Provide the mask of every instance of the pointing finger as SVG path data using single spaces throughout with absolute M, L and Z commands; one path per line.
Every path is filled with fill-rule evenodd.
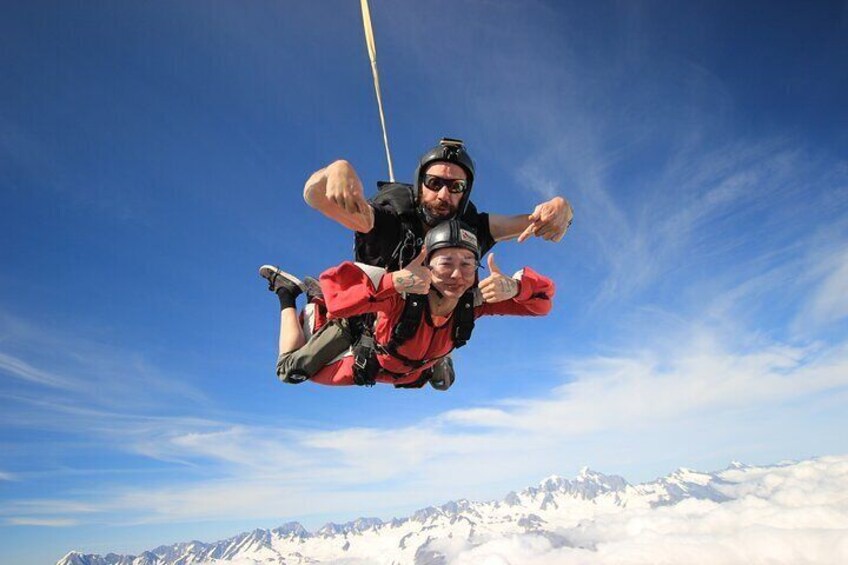
M 535 224 L 531 223 L 519 236 L 517 240 L 519 244 L 527 239 L 535 233 Z

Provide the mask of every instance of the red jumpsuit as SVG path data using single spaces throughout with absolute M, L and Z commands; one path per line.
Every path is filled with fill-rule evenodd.
M 361 314 L 377 312 L 375 338 L 378 344 L 385 345 L 390 341 L 391 333 L 404 309 L 404 298 L 396 292 L 390 273 L 383 274 L 377 286 L 365 271 L 350 261 L 323 272 L 320 279 L 329 318 L 347 318 Z M 381 370 L 376 377 L 377 382 L 396 384 L 412 383 L 419 379 L 421 373 L 455 348 L 451 334 L 454 321 L 452 316 L 434 323 L 427 306 L 416 334 L 398 347 L 397 352 L 410 360 L 431 360 L 423 366 L 415 368 L 386 353 L 377 353 L 380 366 L 394 373 L 407 373 L 402 378 Z M 484 303 L 475 307 L 475 318 L 488 315 L 542 316 L 550 311 L 555 288 L 553 281 L 528 268 L 524 268 L 516 277 L 519 281 L 519 293 L 512 299 L 492 304 Z M 328 385 L 353 385 L 353 357 L 349 355 L 325 366 L 309 380 Z

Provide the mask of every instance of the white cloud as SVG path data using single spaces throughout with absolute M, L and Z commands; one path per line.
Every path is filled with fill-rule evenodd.
M 848 317 L 848 250 L 843 249 L 827 259 L 827 263 L 821 267 L 826 273 L 813 293 L 802 315 L 808 318 L 809 322 L 816 325 L 825 325 Z
M 0 395 L 8 400 L 4 410 L 0 411 L 0 422 L 15 427 L 69 431 L 83 433 L 108 428 L 103 422 L 142 420 L 146 412 L 159 412 L 165 404 L 184 402 L 200 405 L 207 404 L 206 394 L 177 375 L 165 375 L 136 352 L 124 350 L 73 333 L 35 325 L 0 310 L 0 375 L 10 378 L 0 380 Z M 116 410 L 114 398 L 122 400 L 120 409 Z
M 17 501 L 12 502 L 0 510 L 0 514 L 8 516 L 21 515 L 26 515 L 32 518 L 37 517 L 42 520 L 45 515 L 61 515 L 76 514 L 74 515 L 93 513 L 99 510 L 97 506 L 84 502 L 56 499 L 38 499 L 40 500 Z
M 69 527 L 78 525 L 79 524 L 76 520 L 57 518 L 49 518 L 45 519 L 25 517 L 21 518 L 14 517 L 5 519 L 5 524 L 12 526 L 23 526 L 56 527 Z
M 195 479 L 148 487 L 110 487 L 86 494 L 87 512 L 52 513 L 69 519 L 98 520 L 113 514 L 128 523 L 291 516 L 296 517 L 319 513 L 357 514 L 432 503 L 432 492 L 444 497 L 477 496 L 491 491 L 494 485 L 514 485 L 516 478 L 562 470 L 566 462 L 597 465 L 601 457 L 622 457 L 615 442 L 586 449 L 580 446 L 602 434 L 624 437 L 635 433 L 643 458 L 651 445 L 659 453 L 691 449 L 691 427 L 714 421 L 723 423 L 713 444 L 702 443 L 702 451 L 756 439 L 747 432 L 746 418 L 758 408 L 777 415 L 786 402 L 814 405 L 818 394 L 848 390 L 848 345 L 797 347 L 771 342 L 729 344 L 703 328 L 664 346 L 565 363 L 570 380 L 540 398 L 510 398 L 492 405 L 453 410 L 397 428 L 343 428 L 325 431 L 259 426 L 190 418 L 117 418 L 97 434 L 115 447 L 195 469 Z M 374 492 L 382 495 L 375 509 Z
M 664 170 L 632 187 L 614 186 L 617 171 L 610 168 L 603 139 L 590 141 L 600 135 L 597 124 L 585 131 L 573 125 L 559 137 L 551 138 L 540 153 L 530 156 L 518 173 L 523 185 L 532 191 L 539 187 L 563 186 L 557 192 L 567 195 L 575 207 L 575 229 L 592 239 L 588 242 L 596 251 L 590 258 L 601 263 L 604 279 L 597 297 L 598 303 L 624 303 L 636 293 L 675 277 L 679 271 L 699 265 L 718 265 L 736 255 L 750 262 L 759 259 L 750 249 L 756 249 L 768 240 L 773 250 L 809 240 L 787 210 L 803 213 L 811 204 L 803 191 L 811 177 L 830 182 L 831 169 L 816 162 L 780 140 L 739 142 L 716 147 L 708 144 L 675 148 L 663 158 Z M 750 269 L 744 262 L 738 275 L 748 276 Z M 790 234 L 798 234 L 802 238 L 785 240 Z M 578 143 L 584 148 L 574 151 Z
M 494 418 L 490 410 L 459 410 L 443 416 L 450 423 L 475 425 L 521 433 L 530 432 L 551 436 L 572 436 L 605 429 L 623 429 L 635 425 L 650 427 L 688 414 L 780 402 L 804 395 L 848 386 L 848 352 L 838 348 L 825 352 L 813 348 L 805 349 L 773 344 L 746 351 L 736 351 L 721 343 L 709 332 L 703 331 L 674 342 L 669 350 L 637 351 L 628 356 L 598 358 L 569 363 L 568 371 L 575 379 L 553 390 L 547 399 L 511 400 L 508 409 L 497 412 Z
M 721 491 L 727 499 L 721 503 L 707 499 L 688 498 L 672 505 L 652 506 L 632 487 L 622 495 L 628 503 L 619 505 L 613 495 L 589 501 L 563 494 L 552 507 L 536 508 L 543 498 L 540 493 L 534 501 L 524 492 L 522 506 L 515 510 L 488 504 L 461 512 L 458 517 L 446 516 L 399 532 L 392 528 L 366 533 L 370 538 L 353 537 L 349 562 L 379 563 L 397 562 L 398 538 L 402 536 L 417 552 L 442 555 L 450 565 L 523 563 L 528 565 L 586 563 L 644 564 L 651 563 L 774 563 L 778 564 L 844 563 L 848 555 L 848 456 L 837 456 L 764 467 L 732 467 L 707 480 L 696 481 Z M 311 545 L 281 543 L 274 550 L 297 551 L 300 556 L 324 562 L 348 562 L 340 540 L 312 540 Z M 276 552 L 254 552 L 249 547 L 233 558 L 232 563 L 257 564 Z M 187 501 L 178 491 L 176 500 L 154 499 L 148 504 L 181 506 Z M 536 514 L 534 531 L 526 533 L 518 518 Z M 225 488 L 218 494 L 223 498 L 237 498 L 242 492 Z M 50 522 L 37 518 L 29 523 Z M 189 501 L 203 505 L 202 500 Z
M 36 368 L 24 361 L 11 355 L 0 352 L 0 372 L 12 377 L 31 383 L 59 389 L 79 389 L 79 384 L 71 379 L 56 375 L 50 373 Z
M 723 503 L 702 500 L 687 500 L 676 505 L 647 509 L 624 508 L 619 512 L 602 514 L 575 527 L 556 529 L 555 534 L 569 545 L 552 543 L 551 538 L 540 535 L 523 535 L 493 540 L 473 549 L 444 546 L 450 563 L 454 565 L 477 563 L 519 563 L 534 565 L 584 563 L 651 564 L 702 563 L 845 563 L 848 556 L 848 457 L 829 457 L 789 466 L 728 471 L 722 475 L 729 483 L 720 488 L 734 499 Z

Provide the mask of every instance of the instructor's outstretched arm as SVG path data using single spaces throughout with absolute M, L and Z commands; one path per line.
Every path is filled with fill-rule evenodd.
M 356 172 L 350 163 L 344 160 L 338 160 L 312 174 L 307 181 L 304 188 L 304 199 L 312 207 L 348 229 L 363 233 L 369 233 L 374 225 L 374 215 L 373 210 L 365 198 L 362 184 Z
M 519 243 L 533 236 L 556 242 L 560 241 L 564 236 L 573 219 L 573 211 L 569 202 L 561 196 L 556 196 L 550 200 L 537 205 L 531 215 L 513 215 L 513 216 L 490 214 L 489 219 L 490 232 L 496 241 L 502 241 L 517 238 Z

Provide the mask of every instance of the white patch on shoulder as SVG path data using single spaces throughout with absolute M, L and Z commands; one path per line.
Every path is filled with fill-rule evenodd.
M 383 275 L 387 273 L 386 269 L 358 262 L 353 263 L 364 272 L 370 279 L 375 290 L 378 288 Z
M 303 310 L 303 319 L 302 326 L 306 340 L 309 340 L 314 332 L 315 322 L 315 308 L 313 303 L 307 303 Z

